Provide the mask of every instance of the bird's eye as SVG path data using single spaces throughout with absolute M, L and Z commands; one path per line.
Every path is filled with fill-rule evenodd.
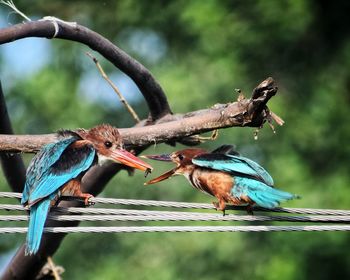
M 112 147 L 112 143 L 109 141 L 105 141 L 104 144 L 106 148 L 108 148 Z
M 181 162 L 184 158 L 185 157 L 181 154 L 179 154 L 178 157 Z

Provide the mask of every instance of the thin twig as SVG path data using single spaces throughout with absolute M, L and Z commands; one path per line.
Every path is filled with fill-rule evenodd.
M 32 20 L 28 17 L 16 7 L 12 0 L 8 0 L 8 1 L 1 0 L 0 3 L 1 4 L 5 5 L 11 8 L 14 12 L 18 14 L 28 21 L 30 22 Z
M 102 67 L 98 61 L 91 53 L 87 52 L 86 51 L 86 55 L 90 57 L 92 59 L 100 73 L 101 73 L 101 76 L 106 80 L 116 93 L 121 101 L 132 116 L 136 122 L 136 123 L 140 122 L 140 119 L 137 114 L 129 104 L 121 93 L 117 87 L 110 79 L 104 71 Z
M 52 259 L 51 256 L 48 256 L 47 259 L 49 265 L 51 269 L 55 280 L 61 280 L 61 278 Z
M 213 141 L 214 141 L 218 138 L 219 132 L 219 131 L 220 130 L 217 129 L 213 130 L 211 135 L 207 137 L 205 136 L 203 136 L 195 135 L 191 137 L 197 137 L 195 138 L 201 142 L 204 142 L 208 140 Z

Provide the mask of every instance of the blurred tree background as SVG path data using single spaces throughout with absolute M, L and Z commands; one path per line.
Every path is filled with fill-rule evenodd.
M 237 96 L 233 89 L 240 88 L 249 96 L 252 89 L 266 77 L 273 76 L 279 85 L 279 94 L 269 102 L 269 107 L 286 121 L 285 126 L 277 128 L 276 136 L 267 127 L 261 131 L 257 142 L 253 138 L 253 128 L 236 128 L 221 130 L 217 141 L 203 144 L 209 150 L 225 143 L 235 144 L 241 153 L 261 163 L 273 176 L 278 187 L 301 195 L 302 199 L 284 204 L 290 207 L 349 209 L 350 121 L 350 27 L 350 1 L 305 0 L 265 1 L 217 0 L 195 1 L 141 1 L 131 0 L 98 1 L 88 0 L 72 1 L 18 0 L 14 3 L 33 20 L 50 15 L 85 25 L 108 38 L 148 67 L 162 85 L 174 112 L 185 112 L 235 100 Z M 86 234 L 69 234 L 53 259 L 66 268 L 65 279 L 247 279 L 322 279 L 350 277 L 350 235 L 345 233 L 209 233 Z M 93 63 L 85 54 L 88 48 L 79 44 L 61 40 L 27 39 L 0 46 L 0 74 L 15 133 L 47 133 L 62 128 L 90 127 L 98 123 L 107 122 L 120 127 L 132 126 L 133 122 L 112 91 L 101 78 Z M 210 202 L 211 198 L 193 190 L 184 178 L 177 177 L 165 183 L 147 187 L 143 186 L 144 179 L 139 171 L 131 178 L 125 172 L 117 175 L 102 194 L 108 197 Z M 102 58 L 98 56 L 102 65 L 142 117 L 147 117 L 147 108 L 140 94 L 130 80 Z M 25 239 L 25 235 L 1 236 L 0 251 L 0 267 L 4 265 Z M 1 28 L 23 21 L 1 5 L 0 14 Z M 147 149 L 147 153 L 173 151 L 172 147 L 161 145 Z M 0 191 L 10 191 L 1 175 Z M 156 164 L 156 175 L 170 166 Z M 25 155 L 26 163 L 33 155 Z

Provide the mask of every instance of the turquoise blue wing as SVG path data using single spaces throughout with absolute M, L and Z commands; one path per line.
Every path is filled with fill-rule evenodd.
M 274 185 L 274 183 L 273 179 L 269 173 L 261 166 L 257 163 L 252 160 L 249 159 L 244 157 L 235 157 L 240 159 L 248 165 L 249 165 L 249 167 L 253 169 L 258 176 L 264 180 L 267 185 L 272 186 Z
M 240 198 L 243 196 L 247 196 L 259 206 L 266 208 L 274 208 L 278 206 L 281 202 L 289 200 L 296 198 L 299 198 L 299 196 L 280 190 L 271 187 L 259 181 L 250 178 L 246 178 L 237 176 L 234 176 L 235 184 L 230 193 L 235 197 Z
M 49 167 L 45 169 L 43 173 L 37 175 L 38 180 L 34 181 L 33 185 L 30 186 L 30 190 L 28 200 L 28 204 L 32 204 L 58 191 L 60 187 L 72 179 L 76 178 L 80 174 L 90 168 L 94 161 L 95 157 L 95 151 L 92 145 L 87 145 L 80 148 L 66 148 L 58 159 Z
M 22 196 L 21 204 L 28 202 L 29 195 L 36 182 L 40 180 L 41 176 L 57 161 L 68 146 L 78 139 L 75 137 L 71 137 L 52 143 L 45 145 L 33 158 L 27 169 L 26 176 L 26 180 Z
M 191 160 L 195 165 L 212 169 L 226 172 L 245 177 L 249 177 L 261 181 L 270 186 L 273 186 L 274 183 L 272 178 L 268 172 L 262 167 L 257 163 L 247 158 L 236 155 L 211 153 L 199 155 Z

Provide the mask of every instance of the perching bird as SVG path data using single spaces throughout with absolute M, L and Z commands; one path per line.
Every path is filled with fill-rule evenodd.
M 186 149 L 169 154 L 157 155 L 145 155 L 143 157 L 155 160 L 166 161 L 171 161 L 177 164 L 175 168 L 145 183 L 146 185 L 156 183 L 164 180 L 174 175 L 184 175 L 193 187 L 203 192 L 216 197 L 219 202 L 213 202 L 216 209 L 225 212 L 226 202 L 235 205 L 247 205 L 247 209 L 248 213 L 252 213 L 252 206 L 257 205 L 266 208 L 275 208 L 283 201 L 290 200 L 299 196 L 273 188 L 274 183 L 272 178 L 268 172 L 257 163 L 247 158 L 240 156 L 231 145 L 224 145 L 211 152 L 196 148 Z
M 112 161 L 148 172 L 152 170 L 152 167 L 139 159 L 132 154 L 123 149 L 123 143 L 120 135 L 117 129 L 109 125 L 104 124 L 95 127 L 89 130 L 80 129 L 76 131 L 65 130 L 58 132 L 59 140 L 43 147 L 35 156 L 32 160 L 27 170 L 26 176 L 26 180 L 21 203 L 28 206 L 30 210 L 30 219 L 28 228 L 26 254 L 34 254 L 38 251 L 40 244 L 44 226 L 50 206 L 54 205 L 61 195 L 72 196 L 83 198 L 87 206 L 89 203 L 89 198 L 93 197 L 91 194 L 83 193 L 80 188 L 82 177 L 94 164 L 102 164 L 108 161 Z

